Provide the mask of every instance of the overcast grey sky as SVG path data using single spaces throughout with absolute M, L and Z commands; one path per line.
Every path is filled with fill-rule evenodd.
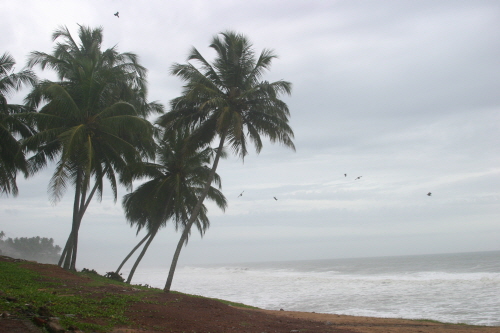
M 21 69 L 30 51 L 52 51 L 51 33 L 60 25 L 66 25 L 76 37 L 77 24 L 104 27 L 104 48 L 117 44 L 120 52 L 135 52 L 149 72 L 149 101 L 157 100 L 165 104 L 180 93 L 182 83 L 167 73 L 173 62 L 183 63 L 192 45 L 208 58 L 214 55 L 208 46 L 214 34 L 229 29 L 245 34 L 253 43 L 256 51 L 271 47 L 279 56 L 265 79 L 272 81 L 282 79 L 293 82 L 293 96 L 285 98 L 291 111 L 291 124 L 295 133 L 296 152 L 267 143 L 260 155 L 250 154 L 243 163 L 234 156 L 222 161 L 218 170 L 229 205 L 225 214 L 210 206 L 211 227 L 202 239 L 195 233 L 181 255 L 180 264 L 307 259 L 500 250 L 500 2 L 496 0 L 368 1 L 237 1 L 233 0 L 191 1 L 1 1 L 0 8 L 0 52 L 11 52 Z M 55 206 L 50 204 L 46 190 L 53 169 L 47 169 L 34 178 L 20 181 L 20 195 L 16 198 L 0 197 L 0 228 L 9 237 L 52 236 L 63 247 L 70 231 L 72 190 Z M 81 225 L 77 268 L 114 269 L 139 239 L 122 214 L 121 199 L 115 204 L 107 187 L 102 202 L 93 201 Z M 145 258 L 145 265 L 158 264 L 168 266 L 179 236 L 170 225 L 158 235 Z M 10 101 L 19 101 L 24 95 L 15 95 Z M 50 72 L 42 72 L 39 77 L 50 77 Z

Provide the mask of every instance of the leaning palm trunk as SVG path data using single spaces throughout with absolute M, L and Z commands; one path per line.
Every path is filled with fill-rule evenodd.
M 151 232 L 149 238 L 139 256 L 133 266 L 126 281 L 126 283 L 130 284 L 131 281 L 136 269 L 146 252 L 149 246 L 154 238 L 156 234 L 156 230 L 155 232 Z
M 150 237 L 151 233 L 150 231 L 132 250 L 125 258 L 115 272 L 117 274 L 118 274 L 124 265 L 137 249 Z
M 182 248 L 189 236 L 190 230 L 200 211 L 204 200 L 208 193 L 212 182 L 214 178 L 222 152 L 225 139 L 225 133 L 221 135 L 219 146 L 214 160 L 213 165 L 208 178 L 204 189 L 184 229 L 175 251 L 173 259 L 171 265 L 166 283 L 164 288 L 164 292 L 169 292 L 172 284 L 174 274 L 180 254 Z
M 98 187 L 97 181 L 87 198 L 86 197 L 86 191 L 81 192 L 81 186 L 76 185 L 75 192 L 74 207 L 73 216 L 72 229 L 58 263 L 58 266 L 71 270 L 76 270 L 76 262 L 78 239 L 78 234 L 81 223 L 83 216 L 91 201 Z M 79 184 L 78 179 L 76 184 Z
M 80 169 L 77 173 L 77 177 L 75 185 L 75 193 L 73 211 L 72 227 L 65 249 L 66 251 L 64 252 L 65 256 L 61 256 L 59 266 L 64 259 L 64 264 L 63 269 L 70 269 L 70 258 L 73 258 L 75 236 L 75 231 L 77 228 L 77 220 L 79 209 L 79 205 L 81 193 L 81 184 L 82 172 Z
M 58 266 L 62 267 L 63 263 L 64 262 L 68 252 L 72 245 L 72 235 L 70 232 L 70 237 L 68 237 L 67 241 L 59 259 Z

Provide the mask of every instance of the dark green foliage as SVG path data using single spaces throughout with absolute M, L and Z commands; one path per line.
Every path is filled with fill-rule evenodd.
M 28 161 L 30 171 L 34 173 L 48 165 L 50 161 L 56 162 L 56 167 L 49 184 L 50 198 L 55 202 L 59 201 L 69 186 L 74 186 L 75 192 L 73 210 L 72 229 L 58 265 L 74 270 L 77 254 L 79 228 L 88 206 L 95 194 L 100 200 L 106 179 L 110 185 L 115 199 L 119 183 L 131 188 L 132 182 L 129 167 L 154 156 L 153 127 L 145 117 L 153 112 L 162 111 L 160 103 L 147 103 L 146 69 L 138 63 L 138 56 L 132 53 L 120 53 L 113 47 L 102 51 L 103 29 L 79 26 L 77 42 L 66 27 L 58 28 L 53 35 L 53 40 L 57 42 L 52 54 L 35 51 L 29 55 L 28 66 L 55 70 L 59 81 L 43 80 L 33 88 L 25 100 L 30 107 L 40 109 L 31 116 L 39 132 L 24 141 L 24 148 L 35 153 Z
M 52 238 L 40 237 L 34 237 L 8 238 L 3 241 L 4 233 L 0 231 L 0 246 L 1 254 L 16 258 L 22 258 L 28 260 L 33 260 L 46 263 L 56 263 L 59 258 L 59 255 L 61 251 L 61 247 L 57 245 L 54 245 L 54 241 Z
M 24 85 L 31 85 L 36 83 L 36 75 L 30 70 L 24 70 L 18 73 L 13 72 L 16 63 L 13 57 L 9 53 L 4 53 L 0 58 L 0 194 L 13 194 L 15 197 L 18 193 L 16 178 L 18 171 L 20 171 L 27 175 L 27 168 L 25 158 L 19 139 L 29 137 L 35 132 L 22 118 L 22 113 L 28 110 L 24 106 L 8 103 L 7 98 L 10 93 L 18 90 Z
M 84 268 L 81 270 L 81 274 L 82 273 L 90 274 L 99 275 L 99 273 L 93 269 L 91 269 Z
M 124 282 L 124 280 L 121 276 L 120 274 L 113 272 L 108 272 L 103 276 L 106 278 L 117 281 L 122 282 Z M 88 274 L 96 276 L 101 276 L 98 272 L 93 269 L 91 269 L 83 268 L 81 271 L 82 274 L 88 275 Z
M 107 272 L 104 276 L 107 278 L 117 281 L 122 282 L 124 282 L 124 278 L 119 274 L 115 272 Z
M 157 163 L 151 163 L 143 164 L 141 172 L 136 173 L 137 177 L 146 177 L 150 179 L 138 187 L 135 191 L 124 196 L 123 203 L 125 214 L 129 222 L 137 227 L 138 232 L 144 227 L 148 229 L 147 241 L 129 274 L 126 282 L 130 283 L 137 267 L 160 228 L 164 227 L 169 220 L 175 224 L 175 228 L 183 229 L 189 217 L 189 213 L 196 205 L 198 196 L 202 193 L 205 184 L 210 172 L 210 161 L 215 153 L 213 149 L 208 147 L 192 150 L 188 149 L 186 143 L 190 133 L 188 131 L 176 130 L 165 134 L 157 149 L 156 156 Z M 225 197 L 215 186 L 209 188 L 208 198 L 216 203 L 218 207 L 224 210 L 227 204 Z M 195 223 L 202 236 L 210 224 L 206 214 L 207 210 L 204 205 Z M 139 246 L 136 246 L 116 271 L 119 272 L 124 263 Z M 221 183 L 219 176 L 215 174 L 215 184 L 220 188 Z
M 170 101 L 171 110 L 159 118 L 157 123 L 165 128 L 166 132 L 186 128 L 190 131 L 190 145 L 194 147 L 203 147 L 211 144 L 218 139 L 218 145 L 209 176 L 188 221 L 175 251 L 165 289 L 169 292 L 180 251 L 188 237 L 191 227 L 201 210 L 203 202 L 213 181 L 224 146 L 228 144 L 232 151 L 242 159 L 247 155 L 249 146 L 253 145 L 259 154 L 263 146 L 262 137 L 266 137 L 273 143 L 278 143 L 295 150 L 293 142 L 294 134 L 289 124 L 290 113 L 287 105 L 280 99 L 282 94 L 291 94 L 291 83 L 283 80 L 272 82 L 262 80 L 263 74 L 270 68 L 272 61 L 276 56 L 272 50 L 264 49 L 257 58 L 249 40 L 243 35 L 230 31 L 221 33 L 213 38 L 210 47 L 217 53 L 213 62 L 208 62 L 197 49 L 193 48 L 189 54 L 187 64 L 174 64 L 170 72 L 184 81 L 182 95 Z

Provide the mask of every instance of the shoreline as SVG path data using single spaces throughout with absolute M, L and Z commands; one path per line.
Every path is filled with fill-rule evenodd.
M 443 323 L 426 320 L 394 319 L 292 311 L 270 310 L 246 307 L 242 304 L 175 292 L 165 293 L 160 290 L 120 283 L 92 273 L 77 273 L 64 270 L 56 265 L 42 264 L 0 256 L 0 264 L 4 273 L 0 278 L 7 288 L 0 295 L 0 299 L 6 299 L 0 308 L 0 333 L 12 333 L 41 332 L 42 328 L 34 326 L 33 322 L 43 325 L 49 325 L 52 317 L 62 318 L 60 324 L 66 326 L 68 332 L 88 332 L 93 331 L 119 333 L 190 332 L 206 333 L 211 332 L 233 332 L 250 333 L 273 332 L 283 333 L 298 332 L 323 333 L 462 333 L 500 333 L 500 326 L 478 326 Z M 106 302 L 108 312 L 96 311 L 95 303 Z
M 271 310 L 253 309 L 251 311 L 261 312 L 279 317 L 283 317 L 320 322 L 327 325 L 340 329 L 351 330 L 354 332 L 365 333 L 429 333 L 455 332 L 464 333 L 469 332 L 496 333 L 500 333 L 500 326 L 482 326 L 459 323 L 445 323 L 432 320 L 420 319 L 386 318 L 358 316 L 330 314 L 310 312 Z

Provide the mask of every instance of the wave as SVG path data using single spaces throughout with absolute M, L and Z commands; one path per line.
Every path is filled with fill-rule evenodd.
M 266 309 L 284 309 L 288 310 L 382 317 L 398 317 L 418 319 L 431 319 L 449 322 L 460 322 L 479 325 L 500 325 L 500 271 L 497 260 L 480 263 L 485 271 L 478 270 L 478 261 L 468 259 L 467 264 L 460 264 L 455 256 L 452 262 L 449 256 L 436 265 L 436 257 L 431 257 L 435 261 L 430 265 L 428 257 L 419 262 L 412 258 L 415 264 L 402 267 L 398 261 L 386 262 L 384 267 L 380 265 L 382 261 L 354 261 L 300 262 L 292 263 L 189 266 L 179 268 L 176 272 L 172 288 L 183 292 L 244 303 Z M 137 280 L 147 280 L 149 285 L 162 287 L 165 282 L 168 271 L 164 270 L 146 270 L 136 273 Z

